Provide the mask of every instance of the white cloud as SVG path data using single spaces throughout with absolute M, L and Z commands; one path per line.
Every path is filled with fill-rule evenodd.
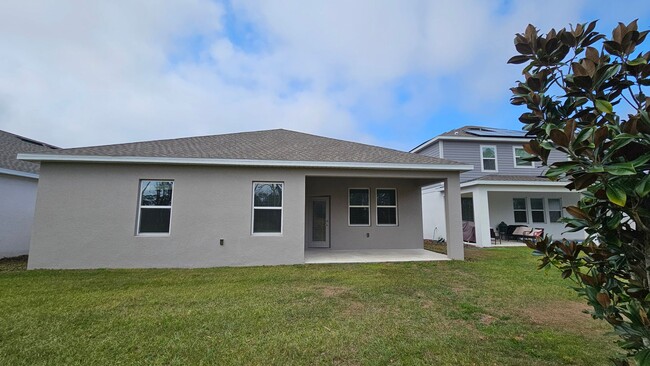
M 348 139 L 408 148 L 396 137 L 389 141 L 374 134 L 375 128 L 385 128 L 387 121 L 399 120 L 402 128 L 422 126 L 431 115 L 445 106 L 478 111 L 497 98 L 507 98 L 507 88 L 517 77 L 517 69 L 504 64 L 512 52 L 512 37 L 530 22 L 542 27 L 576 22 L 584 5 L 582 1 L 545 3 L 544 7 L 528 2 L 513 2 L 505 8 L 502 1 L 463 0 L 402 2 L 385 0 L 343 1 L 235 0 L 229 7 L 207 0 L 169 0 L 164 2 L 148 1 L 82 2 L 45 1 L 41 2 L 13 1 L 0 3 L 0 128 L 64 146 L 86 145 L 281 127 Z M 227 21 L 234 19 L 248 24 L 257 38 L 253 52 L 239 39 L 228 39 Z M 562 12 L 552 10 L 561 4 Z

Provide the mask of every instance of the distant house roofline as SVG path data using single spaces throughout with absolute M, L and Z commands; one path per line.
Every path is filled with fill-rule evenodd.
M 441 140 L 474 141 L 510 142 L 524 142 L 530 140 L 530 137 L 526 136 L 524 131 L 509 130 L 480 126 L 465 126 L 448 131 L 426 141 L 409 151 L 412 153 L 416 153 L 424 149 Z M 480 135 L 479 131 L 490 131 L 489 136 L 484 136 Z M 515 134 L 521 134 L 521 136 L 515 136 Z

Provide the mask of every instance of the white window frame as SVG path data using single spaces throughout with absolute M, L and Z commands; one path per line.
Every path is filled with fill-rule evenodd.
M 513 213 L 513 220 L 515 224 L 519 224 L 526 223 L 526 225 L 529 221 L 528 219 L 530 215 L 529 216 L 528 207 L 528 199 L 525 197 L 512 197 L 513 201 L 513 207 L 512 205 Z M 517 211 L 521 211 L 525 212 L 526 216 L 526 221 L 520 222 L 516 222 L 515 212 L 519 212 Z M 514 206 L 514 200 L 517 199 L 523 199 L 526 206 L 524 209 L 515 209 Z
M 535 224 L 543 224 L 547 223 L 547 216 L 545 203 L 545 199 L 542 197 L 530 197 L 529 200 L 530 222 L 530 223 Z M 534 210 L 536 212 L 542 212 L 542 216 L 543 220 L 542 222 L 538 222 L 534 221 L 533 214 Z M 532 200 L 540 200 L 542 203 L 542 209 L 533 209 L 532 204 Z
M 367 227 L 371 226 L 372 219 L 371 216 L 371 209 L 370 211 L 372 197 L 371 196 L 371 189 L 367 187 L 352 187 L 348 189 L 348 201 L 347 199 L 348 205 L 348 226 L 355 227 Z M 352 208 L 368 208 L 368 224 L 351 224 L 350 209 Z M 368 205 L 350 205 L 350 194 L 351 190 L 366 190 L 368 193 Z
M 560 198 L 547 198 L 548 223 L 562 223 L 558 220 L 559 221 L 552 221 L 550 215 L 551 211 L 555 211 L 560 213 L 560 219 L 564 218 L 562 199 Z M 559 201 L 560 205 L 560 209 L 558 210 L 551 210 L 549 201 L 550 202 L 551 200 L 555 200 Z
M 517 146 L 513 146 L 513 164 L 514 168 L 521 169 L 529 169 L 534 168 L 536 167 L 534 162 L 530 162 L 531 165 L 521 166 L 522 165 L 517 165 L 517 157 L 516 153 L 517 149 L 520 149 L 524 151 L 525 153 L 525 149 L 523 147 Z
M 399 226 L 398 201 L 398 193 L 396 188 L 375 188 L 375 208 L 376 226 L 381 226 L 394 227 Z M 395 208 L 395 220 L 396 218 L 395 224 L 380 224 L 378 220 L 379 219 L 378 210 L 380 208 Z M 377 198 L 379 190 L 393 190 L 395 193 L 395 205 L 379 205 Z
M 480 145 L 480 159 L 481 171 L 484 172 L 498 172 L 498 155 L 497 146 L 495 145 Z M 483 152 L 484 148 L 493 148 L 494 150 L 495 155 L 494 159 L 495 163 L 495 169 L 493 170 L 486 170 L 484 167 L 484 161 Z M 491 158 L 486 158 L 489 159 L 493 159 Z
M 172 179 L 138 179 L 138 207 L 137 211 L 136 234 L 137 237 L 170 237 L 172 228 L 173 208 L 173 202 L 175 195 L 174 191 L 175 189 L 175 181 Z M 142 206 L 142 182 L 172 182 L 172 195 L 171 200 L 169 206 Z M 165 233 L 147 233 L 149 232 L 142 233 L 140 232 L 141 214 L 143 208 L 146 209 L 170 209 L 169 227 L 169 231 Z
M 251 188 L 251 236 L 283 236 L 284 220 L 284 196 L 285 198 L 284 182 L 278 181 L 253 181 Z M 255 206 L 255 188 L 257 184 L 277 184 L 281 185 L 282 189 L 281 205 L 279 208 L 274 206 L 270 207 L 266 206 L 260 207 Z M 255 210 L 261 210 L 259 209 L 268 210 L 280 210 L 281 214 L 280 228 L 280 232 L 258 232 L 260 233 L 254 231 L 254 217 Z

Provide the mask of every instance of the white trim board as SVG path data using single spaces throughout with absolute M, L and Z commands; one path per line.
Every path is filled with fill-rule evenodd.
M 243 166 L 295 167 L 320 168 L 374 169 L 379 170 L 408 170 L 431 171 L 468 171 L 473 169 L 472 165 L 461 164 L 457 165 L 447 164 L 417 164 L 353 162 L 298 161 L 270 160 L 235 159 L 201 158 L 148 157 L 126 156 L 97 156 L 75 155 L 33 154 L 18 154 L 18 159 L 28 161 L 63 162 L 121 163 L 144 164 L 202 165 Z
M 20 171 L 12 170 L 10 169 L 0 168 L 0 174 L 4 174 L 9 175 L 22 177 L 29 178 L 37 179 L 40 178 L 38 174 Z

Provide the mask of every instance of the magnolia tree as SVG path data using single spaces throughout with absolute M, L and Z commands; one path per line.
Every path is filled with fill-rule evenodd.
M 619 22 L 610 37 L 595 31 L 596 21 L 542 34 L 531 24 L 523 34 L 517 34 L 514 41 L 518 54 L 507 61 L 512 64 L 524 64 L 522 81 L 512 88 L 511 104 L 528 108 L 519 118 L 532 140 L 523 147 L 532 155 L 531 160 L 540 161 L 547 167 L 546 176 L 553 180 L 565 180 L 568 189 L 582 192 L 580 201 L 574 206 L 565 207 L 570 217 L 563 219 L 570 231 L 584 230 L 587 235 L 584 241 L 551 240 L 548 236 L 542 240 L 527 243 L 540 257 L 540 268 L 556 267 L 561 270 L 561 277 L 574 280 L 579 295 L 587 299 L 593 317 L 607 321 L 621 338 L 619 344 L 639 364 L 650 365 L 650 180 L 650 99 L 646 94 L 650 81 L 650 53 L 640 51 L 649 30 L 639 31 L 636 20 L 627 25 Z M 549 161 L 550 150 L 557 150 L 567 155 L 567 160 Z M 621 365 L 628 363 L 629 358 L 614 361 Z

